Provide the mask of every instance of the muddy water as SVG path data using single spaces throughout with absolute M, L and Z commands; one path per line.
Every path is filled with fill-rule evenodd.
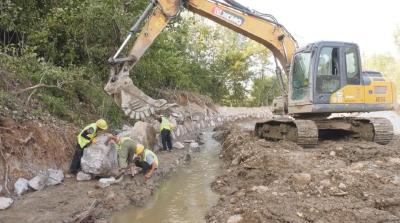
M 200 153 L 196 153 L 189 164 L 180 168 L 169 178 L 167 182 L 163 183 L 155 194 L 150 202 L 143 207 L 133 207 L 125 211 L 115 214 L 111 220 L 112 223 L 168 223 L 189 223 L 205 222 L 204 217 L 208 209 L 215 204 L 218 198 L 216 194 L 211 191 L 210 184 L 215 177 L 219 175 L 220 163 L 218 156 L 220 146 L 216 141 L 211 138 L 212 133 L 208 132 L 203 136 L 205 143 L 201 149 Z

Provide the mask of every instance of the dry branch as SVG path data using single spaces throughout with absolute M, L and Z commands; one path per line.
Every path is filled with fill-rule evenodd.
M 21 94 L 28 91 L 34 90 L 40 88 L 54 88 L 58 89 L 62 91 L 66 91 L 58 86 L 54 85 L 49 85 L 40 83 L 40 84 L 35 85 L 24 89 L 22 89 L 16 92 L 13 93 L 16 94 Z
M 0 125 L 0 130 L 10 131 L 8 132 L 12 133 L 16 133 L 10 128 L 2 127 Z
M 88 209 L 89 210 L 84 211 L 77 215 L 76 216 L 73 220 L 73 222 L 78 223 L 80 223 L 87 219 L 89 216 L 90 218 L 90 216 L 94 209 L 97 205 L 98 204 L 98 200 L 97 199 L 93 201 Z
M 18 139 L 18 141 L 22 144 L 27 144 L 30 140 L 34 138 L 33 136 L 33 132 L 30 132 L 28 136 L 29 137 L 27 137 L 24 139 Z

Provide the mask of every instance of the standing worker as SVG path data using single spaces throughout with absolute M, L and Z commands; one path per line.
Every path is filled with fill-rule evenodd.
M 164 152 L 165 151 L 171 151 L 172 149 L 171 130 L 173 127 L 173 126 L 167 118 L 162 115 L 161 116 L 158 120 L 161 124 L 160 123 L 160 128 L 162 143 Z
M 129 137 L 125 137 L 113 136 L 111 135 L 109 138 L 107 143 L 113 140 L 116 144 L 116 148 L 118 153 L 118 162 L 119 168 L 120 168 L 124 169 L 128 167 L 128 163 L 129 164 L 133 161 L 134 153 L 136 146 L 136 144 L 133 139 Z
M 135 156 L 139 157 L 139 159 L 135 161 L 135 165 L 138 167 L 142 168 L 141 172 L 139 173 L 143 173 L 146 175 L 144 175 L 146 180 L 150 178 L 151 177 L 153 172 L 158 168 L 159 163 L 158 158 L 154 152 L 148 149 L 145 149 L 143 145 L 141 144 L 137 144 L 135 151 Z M 131 170 L 132 172 L 133 177 L 136 173 L 134 167 Z
M 89 146 L 92 142 L 95 143 L 95 138 L 97 135 L 98 131 L 100 131 L 108 129 L 108 125 L 106 121 L 103 119 L 99 119 L 94 123 L 90 124 L 83 129 L 77 137 L 77 144 L 74 156 L 73 157 L 70 167 L 70 173 L 75 174 L 77 174 L 78 171 L 81 167 L 81 157 L 82 159 L 84 149 Z

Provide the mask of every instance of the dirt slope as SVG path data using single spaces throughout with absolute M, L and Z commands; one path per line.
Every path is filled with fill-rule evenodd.
M 6 172 L 9 180 L 9 189 L 13 191 L 13 182 L 19 177 L 23 177 L 27 178 L 35 176 L 40 170 L 50 168 L 56 168 L 67 169 L 75 143 L 75 128 L 71 125 L 59 120 L 55 122 L 35 120 L 30 120 L 17 122 L 10 118 L 0 117 L 0 164 L 1 168 L 0 175 L 0 182 L 3 186 Z
M 310 149 L 304 149 L 291 142 L 271 142 L 256 138 L 251 132 L 246 132 L 236 128 L 225 139 L 221 156 L 225 164 L 224 174 L 216 179 L 211 187 L 221 195 L 219 202 L 207 215 L 207 222 L 235 222 L 364 222 L 400 222 L 400 152 L 399 147 L 400 139 L 396 138 L 393 142 L 385 146 L 363 141 L 342 139 L 335 141 L 321 141 L 317 147 Z

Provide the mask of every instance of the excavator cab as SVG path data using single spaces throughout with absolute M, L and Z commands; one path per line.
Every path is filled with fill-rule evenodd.
M 288 112 L 292 118 L 278 117 L 265 122 L 256 123 L 255 131 L 259 137 L 275 140 L 288 139 L 306 147 L 317 144 L 319 137 L 344 135 L 363 139 L 381 144 L 388 144 L 393 136 L 393 127 L 388 119 L 382 118 L 340 117 L 328 117 L 333 113 L 365 112 L 391 110 L 396 107 L 395 89 L 393 83 L 380 76 L 362 74 L 360 54 L 358 46 L 352 43 L 336 42 L 318 42 L 309 45 L 295 52 L 291 64 L 289 73 Z
M 393 87 L 391 82 L 381 78 L 379 82 L 365 84 L 362 77 L 361 60 L 358 46 L 352 43 L 336 42 L 318 42 L 309 45 L 299 50 L 294 54 L 289 75 L 289 86 L 288 109 L 289 113 L 297 115 L 315 113 L 322 113 L 327 114 L 345 112 L 361 112 L 383 110 L 391 110 L 394 106 L 394 97 L 391 93 Z

